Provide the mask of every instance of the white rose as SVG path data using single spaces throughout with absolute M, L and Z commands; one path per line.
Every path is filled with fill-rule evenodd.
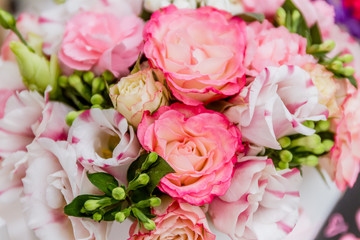
M 154 12 L 163 7 L 165 7 L 171 4 L 171 0 L 145 0 L 144 3 L 144 8 L 148 11 L 150 12 Z
M 133 126 L 137 127 L 142 118 L 144 111 L 148 111 L 152 112 L 157 110 L 160 107 L 164 105 L 168 105 L 168 92 L 164 86 L 160 81 L 155 81 L 153 73 L 155 73 L 150 67 L 123 78 L 115 85 L 110 90 L 110 97 L 114 105 L 116 110 L 122 114 Z M 163 80 L 162 74 L 156 74 L 157 78 L 161 78 Z

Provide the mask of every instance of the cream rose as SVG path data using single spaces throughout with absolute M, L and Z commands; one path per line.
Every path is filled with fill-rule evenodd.
M 158 71 L 155 73 L 151 68 L 147 68 L 136 73 L 123 78 L 115 85 L 110 88 L 110 97 L 116 110 L 122 114 L 133 126 L 137 127 L 141 120 L 144 112 L 147 110 L 153 112 L 160 107 L 168 104 L 169 93 L 162 83 L 161 81 L 156 81 L 155 77 L 164 80 L 164 76 Z

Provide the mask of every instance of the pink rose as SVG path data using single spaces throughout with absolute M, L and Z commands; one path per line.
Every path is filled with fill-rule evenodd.
M 271 17 L 275 15 L 278 8 L 280 8 L 285 1 L 286 0 L 270 0 L 266 1 L 260 0 L 244 0 L 242 1 L 245 12 L 263 13 L 265 15 L 269 17 Z M 241 0 L 236 0 L 239 1 Z
M 252 239 L 263 240 L 275 240 L 282 239 L 292 230 L 296 223 L 298 215 L 299 193 L 299 189 L 301 181 L 301 177 L 300 173 L 297 169 L 276 171 L 271 159 L 266 159 L 266 157 L 255 157 L 250 156 L 241 158 L 235 166 L 235 172 L 230 186 L 227 192 L 223 196 L 215 198 L 209 207 L 209 213 L 216 228 L 221 231 L 227 234 L 234 240 L 248 240 Z
M 165 74 L 169 86 L 176 98 L 188 105 L 197 105 L 213 101 L 233 95 L 239 92 L 245 83 L 244 75 L 245 71 L 243 67 L 243 54 L 245 50 L 245 25 L 240 18 L 234 17 L 229 13 L 209 7 L 204 7 L 197 9 L 178 9 L 172 5 L 155 12 L 152 16 L 151 20 L 147 23 L 144 31 L 145 41 L 144 52 L 153 67 L 161 69 Z
M 257 22 L 252 23 L 247 26 L 247 46 L 246 48 L 244 64 L 246 68 L 246 74 L 252 76 L 256 77 L 265 67 L 274 66 L 278 67 L 282 65 L 295 65 L 302 66 L 310 62 L 316 62 L 314 58 L 306 53 L 307 40 L 299 35 L 294 33 L 291 33 L 283 26 L 276 28 L 268 21 L 264 19 L 263 23 Z
M 207 110 L 203 106 L 193 107 L 177 103 L 170 106 L 163 106 L 156 112 L 150 116 L 149 112 L 145 112 L 142 122 L 139 124 L 137 133 L 140 142 L 146 150 L 156 152 L 167 161 L 176 172 L 165 176 L 161 181 L 159 186 L 161 190 L 165 192 L 175 199 L 183 199 L 193 205 L 200 205 L 210 202 L 214 196 L 220 195 L 224 194 L 230 183 L 231 177 L 233 170 L 233 164 L 236 159 L 235 153 L 243 148 L 240 141 L 241 135 L 237 128 L 228 121 L 224 115 L 213 111 Z
M 156 224 L 156 229 L 150 232 L 139 228 L 138 222 L 134 222 L 130 229 L 130 236 L 129 240 L 142 240 L 165 239 L 175 239 L 184 240 L 188 239 L 201 240 L 215 240 L 215 236 L 209 230 L 205 214 L 200 207 L 190 205 L 190 204 L 177 201 L 167 198 L 163 198 L 162 205 L 158 207 L 154 210 L 154 214 L 159 215 L 153 220 Z
M 76 154 L 69 143 L 63 141 L 57 142 L 47 138 L 40 138 L 29 146 L 29 167 L 26 172 L 26 176 L 23 180 L 24 184 L 24 210 L 29 227 L 34 230 L 36 236 L 40 239 L 106 239 L 108 223 L 104 222 L 99 223 L 92 220 L 69 217 L 64 214 L 64 206 L 69 203 L 78 195 L 82 193 L 95 194 L 99 194 L 98 190 L 87 180 L 86 172 L 82 166 L 77 164 Z
M 135 15 L 124 16 L 120 17 L 110 13 L 105 13 L 86 12 L 78 14 L 67 23 L 64 36 L 59 55 L 61 62 L 71 69 L 82 70 L 94 70 L 98 75 L 107 70 L 111 71 L 116 76 L 129 73 L 128 69 L 136 60 L 141 50 L 143 38 L 142 37 L 143 21 Z
M 268 67 L 257 76 L 253 82 L 238 95 L 229 101 L 233 106 L 229 107 L 224 113 L 230 121 L 237 124 L 241 131 L 244 140 L 257 145 L 277 149 L 281 149 L 277 139 L 287 135 L 298 133 L 306 135 L 312 135 L 316 131 L 301 124 L 305 121 L 309 120 L 313 121 L 326 120 L 328 113 L 327 108 L 319 103 L 318 96 L 318 91 L 308 73 L 299 67 L 295 66 L 284 66 L 279 67 Z
M 106 171 L 113 175 L 124 183 L 126 182 L 126 173 L 127 169 L 132 162 L 137 159 L 140 154 L 141 147 L 136 137 L 136 134 L 132 126 L 129 126 L 125 117 L 113 109 L 102 110 L 95 108 L 84 112 L 75 119 L 69 131 L 68 141 L 72 144 L 75 149 L 78 159 L 86 169 L 95 169 L 95 171 Z
M 331 154 L 330 165 L 331 169 L 330 174 L 335 181 L 339 189 L 344 191 L 348 185 L 351 187 L 354 185 L 360 170 L 360 121 L 359 123 L 360 115 L 359 109 L 360 105 L 360 94 L 358 92 L 348 97 L 343 106 L 343 117 L 339 120 L 335 120 L 336 126 L 337 124 L 335 135 L 335 145 L 332 150 Z

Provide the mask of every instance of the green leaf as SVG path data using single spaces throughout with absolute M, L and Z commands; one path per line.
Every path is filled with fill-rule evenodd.
M 99 196 L 93 195 L 79 195 L 70 203 L 64 207 L 64 213 L 69 216 L 81 217 L 86 218 L 92 218 L 92 215 L 89 215 L 85 213 L 82 213 L 81 210 L 83 207 L 85 202 L 90 199 L 99 199 Z
M 101 172 L 98 173 L 88 174 L 87 175 L 91 183 L 107 195 L 112 196 L 112 191 L 110 190 L 111 186 L 112 188 L 117 187 L 119 186 L 117 180 L 111 175 L 107 173 Z
M 315 23 L 310 29 L 310 33 L 312 42 L 310 43 L 315 44 L 321 44 L 323 42 L 322 39 L 321 33 L 319 28 L 318 23 Z
M 103 219 L 105 221 L 114 221 L 115 219 L 115 213 L 116 213 L 122 210 L 122 205 L 120 205 L 115 208 L 109 211 L 104 214 Z
M 262 22 L 265 18 L 264 14 L 254 13 L 250 13 L 244 12 L 246 13 L 242 13 L 235 16 L 242 18 L 240 19 L 242 19 L 246 22 L 251 23 L 249 22 L 259 21 L 257 22 Z
M 282 6 L 282 7 L 286 12 L 286 26 L 290 32 L 297 33 L 302 36 L 306 38 L 309 38 L 310 32 L 310 30 L 308 26 L 302 13 L 301 12 L 291 0 L 286 0 Z M 292 15 L 294 11 L 298 11 L 300 14 L 299 20 L 298 21 L 296 25 L 296 29 L 292 29 L 294 28 L 292 27 L 294 24 L 292 21 Z
M 356 79 L 355 80 L 354 76 L 349 76 L 351 77 L 347 77 L 351 84 L 357 89 L 358 87 Z
M 172 168 L 164 159 L 159 156 L 158 160 L 153 164 L 151 166 L 148 170 L 144 171 L 143 172 L 148 174 L 150 178 L 150 182 L 149 183 L 145 188 L 148 192 L 150 195 L 159 183 L 162 177 L 163 177 L 169 173 L 173 173 L 175 172 Z M 140 169 L 148 154 L 143 154 L 145 155 L 142 155 L 135 161 L 131 164 L 128 170 L 127 176 L 127 180 L 130 182 L 131 180 L 135 178 Z
M 159 157 L 156 163 L 153 164 L 146 172 L 149 176 L 150 177 L 150 181 L 148 185 L 146 187 L 148 191 L 152 193 L 153 191 L 159 183 L 161 179 L 162 178 L 166 175 L 170 173 L 175 173 L 174 169 L 161 157 L 159 155 Z

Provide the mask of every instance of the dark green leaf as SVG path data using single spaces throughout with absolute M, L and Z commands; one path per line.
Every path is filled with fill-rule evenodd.
M 315 44 L 321 44 L 322 42 L 322 38 L 321 33 L 319 28 L 318 23 L 315 23 L 310 29 L 310 31 L 312 42 L 310 43 Z
M 250 13 L 244 12 L 246 13 L 242 13 L 238 15 L 236 15 L 236 16 L 241 18 L 242 19 L 246 22 L 251 23 L 249 22 L 259 21 L 257 22 L 262 22 L 265 18 L 264 14 L 254 13 Z
M 358 88 L 357 82 L 355 78 L 353 77 L 355 76 L 350 76 L 352 77 L 347 77 L 352 85 L 356 88 Z
M 91 183 L 95 186 L 100 190 L 111 197 L 112 193 L 109 187 L 117 187 L 118 185 L 118 183 L 116 179 L 111 175 L 107 173 L 101 172 L 98 173 L 88 174 L 87 175 Z
M 286 12 L 287 13 L 286 18 L 286 26 L 289 30 L 290 32 L 297 33 L 302 36 L 306 38 L 308 38 L 310 31 L 309 27 L 308 26 L 302 13 L 301 12 L 291 0 L 286 0 L 282 6 L 282 7 Z M 296 29 L 292 29 L 292 27 L 294 24 L 291 18 L 292 14 L 294 11 L 298 11 L 300 13 L 300 17 L 299 22 L 297 25 Z
M 136 160 L 132 163 L 128 169 L 127 174 L 127 181 L 129 182 L 134 179 L 137 174 L 136 173 L 137 170 L 140 169 L 141 169 L 142 164 L 145 160 L 148 154 L 143 154 Z
M 146 187 L 142 187 L 142 188 L 137 189 L 132 192 L 131 198 L 132 202 L 136 203 L 142 200 L 148 199 L 151 195 L 151 191 L 150 193 Z
M 93 195 L 79 195 L 69 204 L 64 207 L 64 213 L 69 216 L 81 217 L 88 218 L 92 218 L 92 215 L 87 215 L 86 213 L 82 213 L 81 210 L 83 207 L 85 202 L 90 199 L 99 199 L 99 196 Z
M 146 187 L 149 192 L 152 193 L 153 191 L 159 183 L 161 179 L 162 178 L 166 175 L 170 173 L 174 173 L 175 172 L 173 168 L 161 157 L 159 155 L 159 157 L 156 163 L 155 163 L 145 172 L 148 174 L 150 178 L 150 182 L 149 183 Z
M 105 221 L 114 221 L 115 219 L 115 213 L 116 213 L 122 210 L 122 205 L 120 205 L 118 206 L 113 209 L 109 211 L 104 214 L 103 219 Z

